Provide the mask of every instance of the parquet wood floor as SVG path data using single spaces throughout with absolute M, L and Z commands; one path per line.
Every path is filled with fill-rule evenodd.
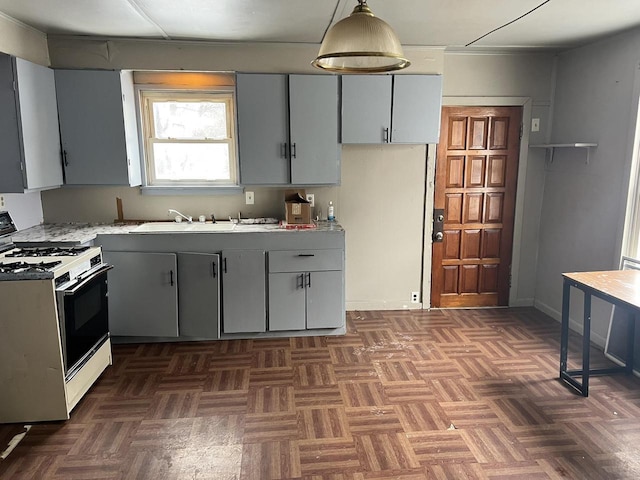
M 632 376 L 592 377 L 590 398 L 581 398 L 557 380 L 559 363 L 559 324 L 534 309 L 514 309 L 348 312 L 348 333 L 344 336 L 114 346 L 114 363 L 81 402 L 67 422 L 36 424 L 0 467 L 1 479 L 234 479 L 381 480 L 458 479 L 587 479 L 640 478 L 640 380 Z M 0 444 L 5 445 L 21 426 L 0 425 Z M 573 336 L 572 351 L 579 351 L 578 336 Z

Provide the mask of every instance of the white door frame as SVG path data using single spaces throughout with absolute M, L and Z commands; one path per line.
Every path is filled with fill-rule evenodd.
M 521 246 L 523 227 L 523 217 L 525 194 L 524 189 L 528 160 L 529 138 L 529 128 L 523 128 L 519 155 L 517 185 L 515 207 L 514 228 L 512 248 L 511 286 L 509 294 L 509 306 L 529 306 L 528 301 L 525 305 L 518 301 L 518 291 L 521 255 Z M 434 196 L 435 190 L 435 164 L 437 145 L 430 144 L 428 148 L 426 179 L 427 191 L 425 197 L 424 239 L 423 270 L 423 287 L 422 295 L 424 308 L 431 308 L 431 297 L 432 241 Z M 441 106 L 519 106 L 523 107 L 522 116 L 522 126 L 531 125 L 532 102 L 530 97 L 470 97 L 444 96 Z

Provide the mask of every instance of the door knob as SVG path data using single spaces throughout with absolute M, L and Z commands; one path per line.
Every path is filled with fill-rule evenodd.
M 443 232 L 436 232 L 433 237 L 435 242 L 441 242 L 443 239 Z

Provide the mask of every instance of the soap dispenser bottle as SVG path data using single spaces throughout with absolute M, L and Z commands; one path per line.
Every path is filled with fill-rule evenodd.
M 329 201 L 327 213 L 327 220 L 330 221 L 335 221 L 334 207 L 332 201 Z

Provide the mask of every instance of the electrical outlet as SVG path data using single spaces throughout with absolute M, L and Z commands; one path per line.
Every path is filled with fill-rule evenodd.
M 540 119 L 538 118 L 533 118 L 532 121 L 531 131 L 534 132 L 538 132 L 540 129 Z
M 254 203 L 254 192 L 250 191 L 246 191 L 245 194 L 245 201 L 246 205 L 253 205 Z
M 5 203 L 4 196 L 0 196 L 0 208 L 5 206 Z
M 313 208 L 315 205 L 315 199 L 314 194 L 310 193 L 307 193 L 306 196 L 306 200 L 310 203 L 310 207 Z
M 411 293 L 411 303 L 419 303 L 419 292 L 414 292 L 416 291 L 412 292 Z

